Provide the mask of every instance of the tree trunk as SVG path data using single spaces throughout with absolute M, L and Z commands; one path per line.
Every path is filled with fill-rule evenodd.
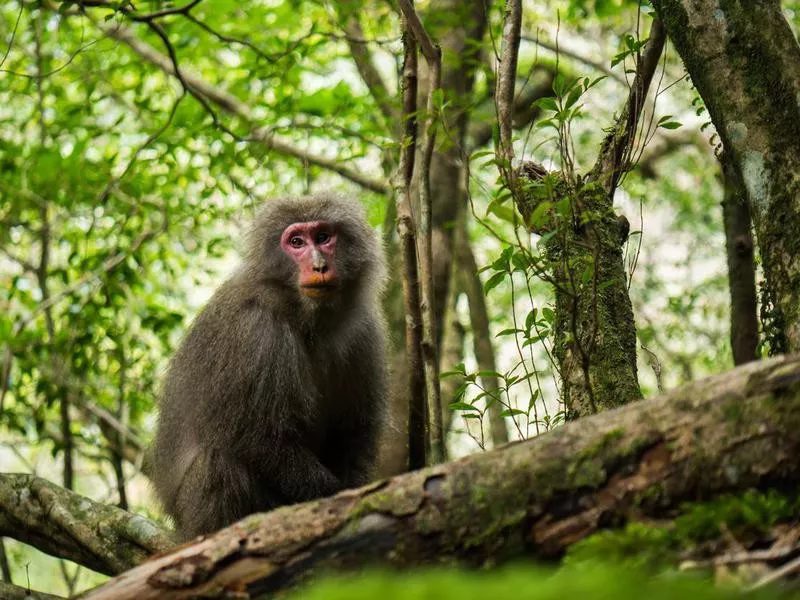
M 468 299 L 473 341 L 473 348 L 479 372 L 498 372 L 490 328 L 490 321 L 483 288 L 474 254 L 468 238 L 466 219 L 462 218 L 459 222 L 459 230 L 456 235 L 456 262 L 464 281 L 464 288 Z M 502 414 L 504 409 L 499 397 L 488 408 L 489 428 L 493 446 L 498 446 L 509 442 L 509 437 L 505 420 Z M 484 389 L 498 396 L 500 392 L 500 383 L 497 377 L 488 375 L 480 376 Z
M 734 363 L 739 365 L 758 359 L 757 349 L 759 340 L 757 310 L 756 275 L 754 255 L 754 245 L 751 231 L 752 219 L 744 185 L 734 166 L 723 155 L 722 166 L 724 183 L 723 216 L 725 232 L 729 287 L 731 303 L 730 318 L 730 337 Z
M 765 278 L 762 315 L 767 317 L 762 324 L 771 354 L 800 350 L 800 270 L 797 259 L 800 254 L 800 80 L 800 48 L 777 0 L 742 2 L 735 0 L 654 0 L 654 4 L 699 93 L 704 101 L 724 147 L 724 152 L 744 184 L 754 219 Z
M 584 184 L 575 189 L 562 179 L 552 189 L 547 185 L 541 186 L 547 197 L 536 198 L 534 190 L 517 205 L 527 223 L 543 201 L 566 207 L 560 211 L 554 211 L 542 221 L 533 224 L 533 231 L 551 236 L 546 243 L 546 264 L 555 289 L 554 352 L 559 368 L 567 421 L 619 406 L 641 397 L 636 362 L 636 332 L 622 255 L 623 236 L 607 190 L 597 183 Z M 528 166 L 522 171 L 534 182 L 539 172 Z M 545 177 L 556 178 L 560 176 L 551 174 Z
M 448 132 L 446 144 L 433 154 L 430 179 L 432 208 L 431 227 L 433 254 L 434 306 L 434 320 L 438 327 L 437 346 L 440 342 L 450 277 L 450 269 L 453 252 L 452 224 L 465 203 L 465 198 L 459 192 L 459 182 L 462 177 L 462 154 L 475 71 L 486 23 L 486 4 L 480 0 L 447 0 L 431 4 L 426 11 L 426 26 L 434 39 L 438 40 L 442 49 L 443 60 L 441 87 L 448 105 L 442 112 L 443 130 Z M 402 334 L 406 317 L 398 302 L 390 296 L 387 314 L 392 334 L 391 380 L 390 401 L 391 427 L 382 441 L 379 471 L 383 476 L 406 472 L 408 463 L 408 449 L 406 441 L 407 419 L 409 400 Z M 394 285 L 387 292 L 392 295 L 400 292 Z
M 454 562 L 484 566 L 524 556 L 559 557 L 567 546 L 603 527 L 618 526 L 631 519 L 662 518 L 683 503 L 753 486 L 797 485 L 800 475 L 800 357 L 750 363 L 725 374 L 701 381 L 668 394 L 576 421 L 531 440 L 340 493 L 334 497 L 254 515 L 218 533 L 146 563 L 96 589 L 88 598 L 113 600 L 187 597 L 230 590 L 263 596 L 320 572 L 380 564 L 399 566 Z

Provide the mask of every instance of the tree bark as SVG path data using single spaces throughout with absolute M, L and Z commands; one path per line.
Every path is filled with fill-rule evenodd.
M 762 314 L 765 336 L 772 354 L 800 350 L 800 267 L 797 258 L 800 254 L 800 103 L 800 47 L 776 0 L 741 2 L 737 0 L 654 0 L 654 5 L 708 110 L 728 158 L 743 181 L 753 215 L 765 278 Z
M 146 518 L 126 512 L 114 506 L 97 503 L 33 475 L 23 474 L 0 474 L 0 535 L 13 538 L 35 547 L 53 556 L 67 559 L 102 573 L 112 575 L 133 567 L 152 554 L 170 549 L 175 545 L 170 534 Z
M 447 103 L 441 114 L 442 130 L 447 132 L 448 143 L 433 153 L 430 174 L 432 252 L 433 256 L 434 320 L 437 324 L 436 345 L 440 346 L 443 319 L 450 281 L 450 269 L 453 252 L 452 225 L 466 201 L 459 191 L 459 182 L 462 177 L 462 156 L 472 94 L 475 70 L 486 25 L 486 4 L 481 0 L 447 0 L 430 5 L 426 11 L 425 22 L 433 38 L 438 39 L 442 49 L 443 63 L 441 78 L 441 88 Z M 393 299 L 394 294 L 399 295 L 399 286 L 390 285 L 387 316 L 392 334 L 391 380 L 390 401 L 391 425 L 382 442 L 379 472 L 385 476 L 407 471 L 408 455 L 406 436 L 409 393 L 405 384 L 407 378 L 401 332 L 404 328 L 405 316 L 399 302 Z
M 62 596 L 58 596 L 31 590 L 30 589 L 3 582 L 0 582 L 0 599 L 5 600 L 65 600 Z
M 502 413 L 504 408 L 500 401 L 500 383 L 497 377 L 487 373 L 498 371 L 490 328 L 490 321 L 482 283 L 478 271 L 478 267 L 468 237 L 465 219 L 461 219 L 459 223 L 460 228 L 456 235 L 456 263 L 459 267 L 468 301 L 473 338 L 473 348 L 479 371 L 487 374 L 481 377 L 483 388 L 498 397 L 488 408 L 489 427 L 493 446 L 498 446 L 509 442 L 508 430 Z
M 729 287 L 731 304 L 730 317 L 730 339 L 735 364 L 739 365 L 758 359 L 757 350 L 759 339 L 757 310 L 756 275 L 754 255 L 754 244 L 751 230 L 752 224 L 751 214 L 744 185 L 732 164 L 723 155 L 722 166 L 724 183 L 723 216 L 725 232 Z
M 631 519 L 663 518 L 683 503 L 754 486 L 797 485 L 800 474 L 800 357 L 754 362 L 671 393 L 573 422 L 533 439 L 338 494 L 334 497 L 251 516 L 220 532 L 144 564 L 96 589 L 88 598 L 113 600 L 188 597 L 232 590 L 260 597 L 321 572 L 380 564 L 400 567 L 432 563 L 493 564 L 522 556 L 557 557 L 569 545 L 604 527 L 617 526 Z
M 628 220 L 615 214 L 612 198 L 621 180 L 630 168 L 641 114 L 667 36 L 658 18 L 652 25 L 644 53 L 637 60 L 637 71 L 624 108 L 604 141 L 594 166 L 584 179 L 573 175 L 564 155 L 563 173 L 549 174 L 540 166 L 530 162 L 522 167 L 519 174 L 534 183 L 525 194 L 512 182 L 517 208 L 534 232 L 549 235 L 546 245 L 546 269 L 555 289 L 554 350 L 562 383 L 561 393 L 568 421 L 618 406 L 642 397 L 638 382 L 635 324 L 621 248 L 627 237 Z

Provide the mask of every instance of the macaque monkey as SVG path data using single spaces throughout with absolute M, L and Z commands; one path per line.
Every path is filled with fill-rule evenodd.
M 377 440 L 386 398 L 385 329 L 379 300 L 384 278 L 384 261 L 379 236 L 369 227 L 358 202 L 331 193 L 273 200 L 262 209 L 250 234 L 247 249 L 240 267 L 217 291 L 195 321 L 169 367 L 160 401 L 160 414 L 153 452 L 153 481 L 159 497 L 183 539 L 215 531 L 251 513 L 321 497 L 368 482 L 377 456 Z

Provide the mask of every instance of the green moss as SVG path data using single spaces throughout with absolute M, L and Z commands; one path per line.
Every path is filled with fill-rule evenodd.
M 711 502 L 684 504 L 681 509 L 682 513 L 667 525 L 652 525 L 640 523 L 630 523 L 620 530 L 600 532 L 570 547 L 567 554 L 566 563 L 571 564 L 595 560 L 603 560 L 638 568 L 656 570 L 675 565 L 681 551 L 690 550 L 699 544 L 721 538 L 722 534 L 731 535 L 741 541 L 762 536 L 778 523 L 795 521 L 800 513 L 800 499 L 796 493 L 788 494 L 773 490 L 763 492 L 751 490 L 735 495 L 723 496 Z M 652 494 L 661 493 L 655 489 Z
M 722 533 L 722 526 L 737 538 L 766 533 L 775 524 L 796 519 L 800 511 L 800 500 L 796 494 L 786 494 L 773 490 L 765 492 L 750 490 L 741 494 L 724 496 L 707 503 L 688 504 L 684 506 L 684 514 L 675 519 L 674 528 L 677 538 L 685 542 L 701 542 L 719 537 Z
M 675 533 L 666 528 L 651 526 L 640 523 L 630 523 L 624 529 L 616 531 L 602 531 L 571 546 L 565 559 L 565 564 L 570 565 L 599 560 L 609 561 L 622 566 L 655 571 L 674 566 L 676 553 L 681 549 Z
M 639 494 L 637 496 L 634 502 L 637 506 L 657 506 L 664 496 L 665 492 L 662 482 L 656 484 L 652 485 Z
M 724 420 L 736 424 L 742 423 L 744 413 L 741 404 L 730 402 L 725 404 L 722 411 Z

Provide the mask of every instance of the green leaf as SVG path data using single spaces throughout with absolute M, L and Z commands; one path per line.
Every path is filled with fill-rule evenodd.
M 545 97 L 536 100 L 533 104 L 533 106 L 545 110 L 555 112 L 559 111 L 559 107 L 557 103 L 556 98 L 552 97 Z
M 454 402 L 447 405 L 451 410 L 474 411 L 479 413 L 481 412 L 479 408 L 470 404 L 463 402 Z
M 538 388 L 536 389 L 535 389 L 529 401 L 528 410 L 529 413 L 537 400 L 538 399 L 540 390 Z
M 506 328 L 508 329 L 504 329 L 498 333 L 495 337 L 501 337 L 511 335 L 515 335 L 518 333 L 524 333 L 524 331 L 519 329 L 513 328 Z
M 564 104 L 564 108 L 568 109 L 574 105 L 580 98 L 583 92 L 582 88 L 577 86 L 572 89 L 568 95 Z
M 506 276 L 506 272 L 497 272 L 484 283 L 484 294 L 487 295 L 493 289 L 502 283 Z
M 503 411 L 500 415 L 502 417 L 511 417 L 519 415 L 526 415 L 526 412 L 519 409 L 511 408 Z

